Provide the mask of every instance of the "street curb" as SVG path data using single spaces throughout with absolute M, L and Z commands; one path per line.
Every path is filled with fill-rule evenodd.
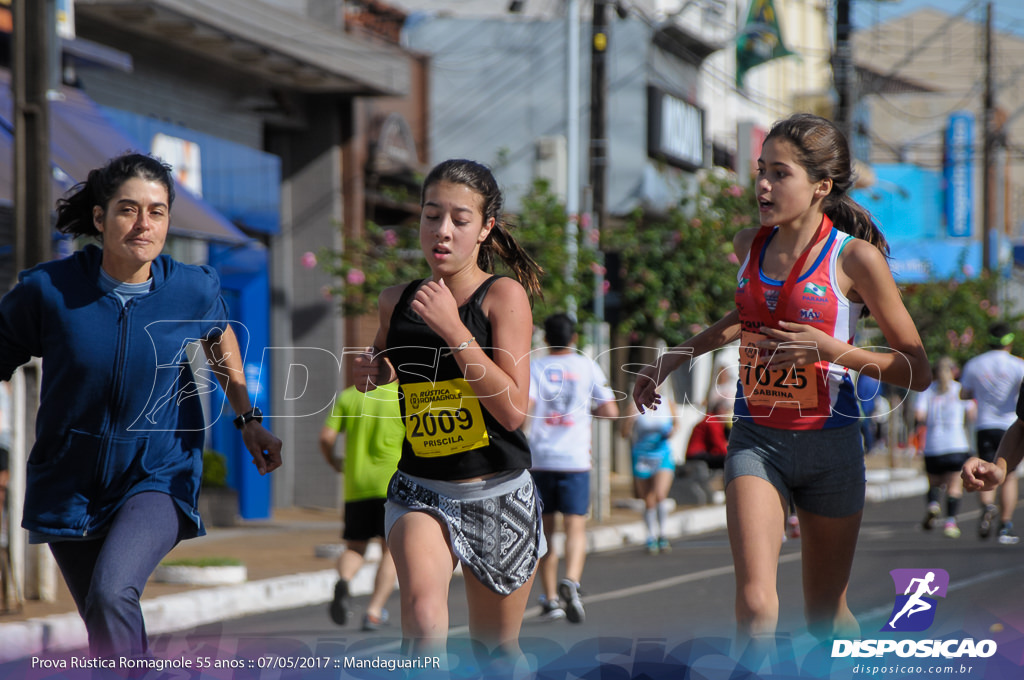
M 228 619 L 286 609 L 327 603 L 332 599 L 334 586 L 338 578 L 336 570 L 329 569 L 250 582 L 243 584 L 200 589 L 144 600 L 142 604 L 147 630 L 151 635 L 176 632 Z M 68 651 L 88 646 L 84 624 L 76 613 L 55 615 L 0 625 L 0 663 L 47 653 Z M 715 531 L 726 527 L 726 511 L 724 505 L 711 505 L 676 512 L 669 516 L 668 538 L 676 538 Z M 881 471 L 869 471 L 866 501 L 877 502 L 921 494 L 927 490 L 927 480 L 922 474 L 881 476 Z M 642 520 L 615 526 L 599 526 L 588 530 L 588 553 L 597 553 L 645 543 L 646 529 Z M 350 583 L 350 593 L 356 596 L 372 593 L 376 562 L 368 560 Z M 564 535 L 558 534 L 552 542 L 555 551 L 563 555 Z

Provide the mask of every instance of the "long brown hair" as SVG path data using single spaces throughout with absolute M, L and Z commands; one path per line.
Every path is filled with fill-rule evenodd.
M 830 218 L 837 229 L 868 242 L 877 248 L 888 258 L 889 246 L 880 229 L 868 211 L 853 200 L 848 194 L 856 179 L 847 140 L 836 126 L 829 120 L 812 114 L 799 113 L 775 122 L 764 140 L 777 139 L 788 141 L 792 145 L 797 163 L 804 169 L 812 183 L 828 178 L 832 180 L 832 189 L 823 202 L 823 211 Z
M 463 159 L 451 159 L 436 165 L 429 173 L 424 181 L 421 193 L 421 207 L 424 202 L 427 189 L 434 184 L 443 181 L 466 186 L 483 197 L 483 219 L 485 224 L 493 216 L 495 223 L 488 236 L 480 247 L 477 263 L 484 271 L 493 272 L 495 257 L 499 258 L 512 272 L 532 298 L 543 297 L 539 280 L 544 271 L 518 242 L 511 232 L 514 226 L 502 213 L 503 195 L 492 172 L 485 166 L 474 161 Z

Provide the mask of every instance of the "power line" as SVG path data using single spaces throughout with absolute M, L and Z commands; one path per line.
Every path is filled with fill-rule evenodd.
M 933 41 L 947 31 L 958 21 L 979 4 L 982 0 L 969 0 L 956 14 L 952 15 L 941 24 L 918 44 L 912 46 L 877 81 L 873 88 L 858 93 L 859 97 L 877 93 L 877 88 L 886 81 L 896 78 L 902 69 L 910 63 L 922 51 L 931 45 Z

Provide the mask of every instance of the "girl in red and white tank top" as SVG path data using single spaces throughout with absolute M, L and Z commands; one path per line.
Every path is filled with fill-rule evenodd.
M 761 262 L 778 229 L 762 230 L 740 269 L 735 297 L 741 324 L 741 356 L 735 413 L 738 418 L 778 428 L 803 430 L 840 427 L 853 424 L 860 416 L 853 381 L 846 367 L 822 360 L 792 370 L 767 368 L 766 363 L 771 357 L 752 348 L 753 344 L 766 338 L 759 330 L 763 326 L 771 326 L 777 317 L 815 327 L 845 343 L 852 343 L 857 321 L 864 307 L 862 303 L 849 300 L 836 282 L 836 266 L 840 255 L 853 237 L 834 228 L 830 219 L 823 215 L 819 234 L 824 244 L 810 267 L 787 288 L 784 281 L 771 278 L 762 272 Z
M 670 373 L 691 358 L 740 340 L 740 390 L 726 464 L 727 520 L 736 573 L 737 642 L 743 655 L 769 653 L 778 620 L 777 565 L 790 501 L 796 506 L 801 528 L 804 606 L 809 631 L 821 639 L 859 636 L 859 625 L 847 605 L 846 594 L 864 503 L 864 462 L 849 371 L 860 372 L 907 389 L 922 390 L 931 382 L 929 362 L 914 323 L 905 308 L 886 261 L 887 243 L 868 213 L 846 195 L 854 180 L 847 141 L 830 121 L 810 114 L 797 114 L 775 124 L 765 139 L 758 165 L 756 188 L 761 228 L 741 231 L 734 239 L 734 251 L 743 262 L 736 294 L 736 308 L 703 332 L 667 352 L 640 373 L 632 393 L 639 410 L 658 407 L 658 386 Z M 854 325 L 863 308 L 870 310 L 892 351 L 876 352 L 853 346 Z

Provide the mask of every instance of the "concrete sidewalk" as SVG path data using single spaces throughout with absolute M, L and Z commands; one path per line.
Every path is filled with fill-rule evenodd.
M 266 612 L 326 603 L 332 598 L 337 575 L 333 563 L 340 547 L 340 522 L 334 511 L 294 508 L 277 511 L 272 521 L 247 523 L 237 527 L 213 529 L 204 537 L 184 542 L 172 551 L 167 559 L 236 558 L 247 567 L 248 581 L 235 585 L 203 587 L 148 582 L 142 605 L 149 635 L 186 630 L 212 622 Z M 87 647 L 87 632 L 62 581 L 56 602 L 28 602 L 19 614 L 0 615 L 0 662 Z M 644 545 L 646 532 L 635 501 L 620 497 L 607 521 L 588 526 L 588 552 L 593 553 Z M 880 470 L 868 470 L 868 503 L 926 493 L 928 481 L 915 469 Z M 669 516 L 669 537 L 675 539 L 723 529 L 726 523 L 725 505 L 713 505 L 679 508 Z M 368 551 L 369 560 L 350 585 L 353 595 L 370 594 L 378 552 Z M 561 554 L 563 536 L 557 536 L 553 547 Z

